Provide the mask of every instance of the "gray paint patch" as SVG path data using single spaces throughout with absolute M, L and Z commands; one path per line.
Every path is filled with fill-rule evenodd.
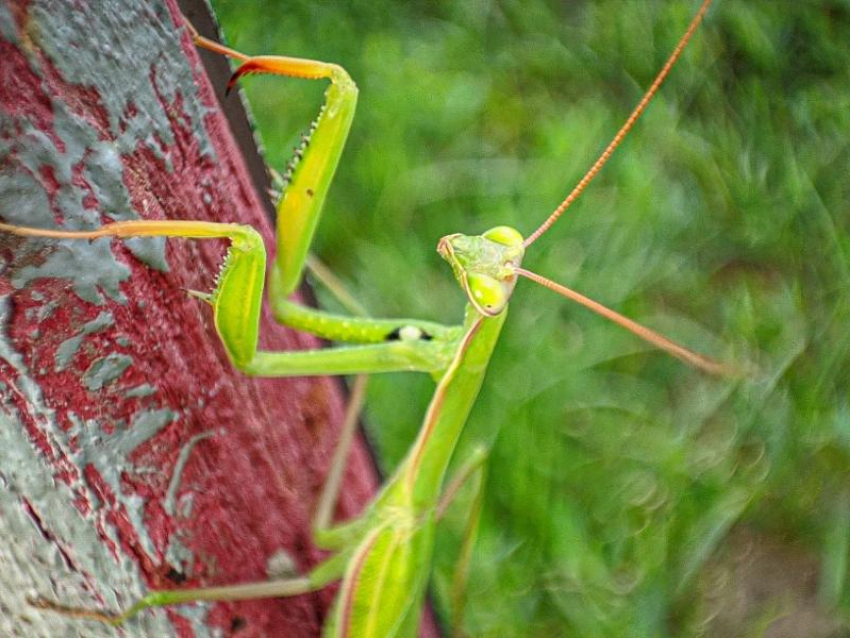
M 136 152 L 139 140 L 171 165 L 168 147 L 176 142 L 163 104 L 174 104 L 182 94 L 185 113 L 183 124 L 191 128 L 202 145 L 201 152 L 214 160 L 214 151 L 203 129 L 203 117 L 210 111 L 200 102 L 192 74 L 164 6 L 124 1 L 124 7 L 106 11 L 78 8 L 60 0 L 45 0 L 31 4 L 30 12 L 33 40 L 47 53 L 67 81 L 97 90 L 103 102 L 114 141 L 103 140 L 91 123 L 71 113 L 61 101 L 53 101 L 54 134 L 59 144 L 36 128 L 27 115 L 5 116 L 0 120 L 0 158 L 13 158 L 0 169 L 0 209 L 8 222 L 46 228 L 55 227 L 57 215 L 65 229 L 91 229 L 101 224 L 99 211 L 84 207 L 85 198 L 94 195 L 103 214 L 114 220 L 136 219 L 124 181 L 121 155 Z M 91 303 L 102 303 L 101 294 L 125 303 L 118 286 L 130 275 L 128 269 L 113 258 L 108 240 L 59 242 L 41 265 L 25 267 L 14 274 L 13 283 L 18 289 L 41 277 L 70 278 L 79 297 Z M 126 241 L 135 256 L 154 269 L 167 270 L 163 238 L 141 238 Z M 49 169 L 56 184 L 43 183 L 42 170 Z M 73 176 L 80 169 L 88 185 L 74 184 Z M 11 29 L 10 16 L 3 14 L 5 36 Z M 38 252 L 44 243 L 33 241 L 32 253 Z M 118 41 L 112 35 L 119 29 L 127 35 Z M 152 22 L 151 28 L 129 28 Z
M 84 483 L 76 479 L 69 485 L 54 478 L 55 469 L 47 462 L 44 454 L 28 437 L 22 422 L 23 416 L 11 407 L 13 396 L 25 396 L 27 403 L 27 419 L 43 433 L 55 457 L 64 458 L 70 452 L 65 434 L 55 421 L 52 410 L 45 406 L 38 386 L 27 370 L 20 355 L 10 349 L 5 339 L 0 339 L 0 355 L 17 373 L 13 385 L 0 387 L 0 538 L 15 540 L 0 544 L 0 636 L 52 637 L 113 636 L 115 631 L 99 623 L 68 618 L 34 609 L 27 602 L 28 596 L 43 596 L 68 605 L 117 609 L 125 606 L 144 594 L 145 588 L 135 564 L 123 558 L 117 560 L 94 526 L 98 522 L 111 543 L 118 545 L 117 535 L 98 510 L 85 516 L 72 504 L 79 495 L 96 504 L 97 500 Z M 171 635 L 171 626 L 164 613 L 146 613 L 124 628 L 127 636 Z M 9 317 L 8 297 L 0 299 L 0 334 L 5 335 Z
M 191 70 L 179 45 L 179 41 L 164 7 L 158 4 L 124 1 L 118 11 L 104 11 L 70 7 L 65 0 L 45 0 L 33 4 L 31 14 L 38 23 L 42 37 L 39 42 L 68 81 L 95 89 L 103 100 L 120 153 L 132 152 L 140 139 L 155 153 L 162 154 L 162 145 L 171 146 L 175 141 L 163 105 L 174 103 L 181 92 L 185 97 L 184 104 L 188 125 L 201 133 L 203 118 L 207 112 L 198 96 Z M 205 135 L 200 135 L 203 145 L 201 152 L 215 160 L 214 152 Z M 132 28 L 139 24 L 154 25 L 151 29 Z M 69 60 L 68 51 L 75 51 L 74 60 Z M 123 33 L 119 41 L 113 37 L 113 33 Z
M 91 229 L 101 224 L 98 212 L 83 208 L 83 200 L 89 191 L 73 182 L 73 168 L 83 161 L 85 146 L 96 143 L 96 133 L 89 124 L 70 114 L 61 102 L 53 102 L 55 130 L 61 141 L 61 148 L 23 115 L 0 117 L 0 161 L 0 193 L 0 206 L 4 219 L 10 223 L 45 228 L 56 228 L 54 209 L 64 221 L 63 227 L 70 230 Z M 96 304 L 102 303 L 101 291 L 117 301 L 125 301 L 117 286 L 129 276 L 128 268 L 116 260 L 111 251 L 109 238 L 90 242 L 82 240 L 53 242 L 52 251 L 44 252 L 44 240 L 23 241 L 18 251 L 19 262 L 29 264 L 11 273 L 12 284 L 17 288 L 25 288 L 31 281 L 41 278 L 64 278 L 72 282 L 80 299 Z M 49 170 L 56 183 L 53 187 L 42 181 L 42 172 Z
M 178 418 L 179 414 L 167 408 L 157 409 L 137 412 L 133 420 L 133 433 L 139 433 L 124 444 L 125 452 L 127 454 L 131 453 L 137 447 L 159 432 L 165 425 Z
M 169 266 L 165 257 L 165 249 L 166 237 L 136 237 L 123 240 L 124 244 L 136 258 L 149 267 L 162 272 L 169 272 Z
M 11 14 L 10 7 L 5 3 L 0 5 L 0 37 L 17 45 L 19 42 L 12 15 Z
M 68 438 L 78 436 L 85 436 L 90 445 L 71 453 L 76 467 L 83 468 L 90 464 L 95 467 L 103 479 L 109 486 L 118 503 L 122 507 L 133 524 L 143 551 L 154 561 L 158 555 L 156 547 L 146 532 L 144 521 L 144 500 L 133 494 L 126 494 L 122 489 L 121 476 L 124 471 L 132 472 L 135 470 L 127 467 L 127 460 L 138 447 L 157 435 L 165 427 L 179 416 L 170 409 L 163 408 L 137 412 L 130 427 L 115 424 L 115 430 L 107 436 L 96 423 L 89 422 L 81 423 L 67 433 Z
M 78 350 L 85 336 L 99 332 L 113 325 L 114 323 L 114 318 L 111 312 L 103 311 L 93 320 L 85 324 L 81 329 L 79 334 L 64 341 L 57 349 L 55 357 L 55 371 L 61 372 L 68 366 Z
M 48 136 L 28 114 L 0 117 L 0 210 L 7 221 L 27 226 L 89 230 L 102 224 L 102 215 L 113 220 L 138 218 L 124 183 L 123 156 L 149 148 L 171 168 L 175 167 L 168 146 L 175 141 L 164 108 L 181 100 L 186 113 L 180 124 L 194 132 L 203 153 L 214 160 L 214 153 L 202 125 L 207 111 L 200 101 L 166 7 L 160 2 L 141 3 L 130 0 L 79 5 L 61 0 L 34 0 L 28 6 L 28 33 L 67 81 L 99 92 L 108 126 L 106 133 L 57 98 L 51 105 L 54 127 Z M 140 537 L 139 551 L 155 562 L 160 558 L 145 532 L 143 499 L 122 493 L 121 476 L 135 471 L 127 456 L 178 417 L 171 409 L 156 408 L 136 413 L 131 427 L 115 422 L 107 435 L 98 420 L 69 416 L 61 426 L 43 401 L 38 385 L 1 333 L 0 356 L 13 364 L 16 375 L 0 388 L 0 539 L 13 539 L 0 544 L 0 636 L 115 636 L 115 631 L 100 624 L 31 610 L 23 599 L 30 589 L 65 604 L 122 609 L 145 592 L 135 562 L 124 556 L 114 557 L 110 548 L 121 545 L 94 492 L 80 476 L 60 483 L 54 476 L 61 466 L 81 471 L 92 464 L 116 498 L 115 506 L 126 511 Z M 93 241 L 16 240 L 17 264 L 27 264 L 10 273 L 14 285 L 21 289 L 40 277 L 65 278 L 84 301 L 100 305 L 107 298 L 126 303 L 119 286 L 129 275 L 129 269 L 115 259 L 109 239 Z M 173 633 L 163 611 L 147 611 L 121 630 L 121 635 L 164 636 Z M 128 247 L 149 266 L 166 268 L 163 238 L 127 242 Z M 101 361 L 90 369 L 90 388 L 103 387 L 126 370 L 128 357 Z M 53 363 L 58 367 L 70 365 L 87 329 L 64 342 Z M 0 35 L 9 41 L 18 41 L 7 3 L 0 3 Z M 181 609 L 199 637 L 212 633 L 202 625 L 206 607 Z M 30 440 L 23 422 L 36 427 L 49 446 L 47 453 Z M 27 400 L 26 415 L 11 410 L 12 398 Z M 45 77 L 38 55 L 28 57 L 34 73 Z M 73 504 L 78 499 L 92 504 L 92 512 L 82 515 Z M 167 548 L 178 557 L 186 549 L 176 540 Z M 128 394 L 149 396 L 144 385 L 129 389 Z M 0 297 L 0 321 L 8 321 L 4 300 Z M 120 29 L 127 37 L 113 37 Z M 26 498 L 31 511 L 21 505 Z
M 50 201 L 44 188 L 33 176 L 30 171 L 20 166 L 15 167 L 11 165 L 0 165 L 0 205 L 2 205 L 3 216 L 11 223 L 30 225 L 40 227 L 49 227 L 54 223 L 50 208 Z M 4 115 L 0 121 L 0 158 L 9 157 L 14 149 L 15 143 L 10 140 L 3 142 L 3 137 L 14 133 L 10 117 Z M 26 130 L 17 142 L 26 142 Z M 37 137 L 44 138 L 31 132 L 33 142 Z
M 76 294 L 85 302 L 100 305 L 103 300 L 101 292 L 122 303 L 126 303 L 126 299 L 119 289 L 119 283 L 129 277 L 129 269 L 123 264 L 116 261 L 111 251 L 109 238 L 102 238 L 90 243 L 70 240 L 58 242 L 56 250 L 50 253 L 41 266 L 26 266 L 16 270 L 12 277 L 12 284 L 19 289 L 27 287 L 32 281 L 42 278 L 58 278 L 69 279 L 73 282 Z M 103 268 L 103 264 L 111 264 L 111 268 Z
M 112 353 L 93 362 L 83 375 L 83 383 L 89 391 L 94 391 L 99 390 L 111 383 L 121 376 L 132 363 L 134 359 L 127 355 Z
M 123 182 L 123 167 L 120 154 L 114 144 L 103 142 L 96 142 L 88 146 L 83 173 L 97 198 L 103 211 L 111 215 L 122 215 L 118 219 L 126 218 L 127 212 L 132 208 L 129 196 Z
M 130 388 L 124 392 L 125 398 L 142 398 L 153 395 L 157 391 L 155 387 L 147 383 L 146 383 Z
M 181 482 L 182 474 L 188 461 L 190 454 L 197 443 L 205 439 L 215 436 L 216 432 L 212 431 L 207 431 L 194 436 L 182 447 L 174 467 L 171 479 L 168 487 L 164 504 L 164 509 L 170 516 L 174 516 L 176 509 L 177 494 Z
M 195 560 L 193 552 L 182 543 L 176 535 L 172 535 L 169 540 L 169 544 L 165 554 L 166 562 L 171 565 L 179 566 L 180 571 L 184 574 L 192 574 Z

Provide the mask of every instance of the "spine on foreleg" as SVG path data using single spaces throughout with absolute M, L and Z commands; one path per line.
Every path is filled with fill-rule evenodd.
M 298 146 L 293 149 L 293 154 L 287 163 L 283 176 L 283 182 L 281 196 L 292 181 L 298 166 L 309 145 L 312 136 L 317 127 L 325 107 L 323 106 L 318 116 L 312 123 L 307 133 L 301 135 L 301 140 Z

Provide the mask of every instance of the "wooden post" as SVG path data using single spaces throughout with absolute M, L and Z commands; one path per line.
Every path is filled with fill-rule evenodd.
M 38 242 L 0 236 L 0 586 L 0 635 L 112 635 L 111 628 L 31 608 L 25 598 L 37 594 L 70 605 L 122 609 L 149 589 L 242 582 L 266 578 L 273 558 L 288 554 L 303 572 L 323 557 L 310 541 L 309 521 L 335 441 L 344 403 L 333 379 L 251 380 L 233 370 L 214 332 L 210 310 L 185 290 L 211 290 L 223 253 L 224 243 L 177 240 Z M 70 3 L 60 0 L 21 0 L 0 6 L 0 216 L 7 222 L 40 227 L 92 228 L 104 221 L 142 217 L 239 221 L 260 228 L 269 243 L 273 233 L 173 0 Z M 126 626 L 127 635 L 315 636 L 333 596 L 332 590 L 295 598 L 183 607 L 143 614 Z M 337 515 L 355 514 L 377 486 L 371 463 L 361 446 L 352 453 Z M 276 327 L 265 311 L 260 345 L 280 350 L 318 347 L 317 340 Z

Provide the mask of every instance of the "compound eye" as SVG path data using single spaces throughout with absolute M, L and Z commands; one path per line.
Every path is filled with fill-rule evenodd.
M 497 226 L 485 232 L 482 236 L 491 241 L 507 246 L 517 246 L 522 244 L 524 239 L 518 231 L 508 226 Z
M 477 310 L 486 316 L 496 316 L 503 310 L 507 303 L 509 295 L 504 283 L 490 276 L 475 273 L 467 275 L 467 292 L 471 302 Z

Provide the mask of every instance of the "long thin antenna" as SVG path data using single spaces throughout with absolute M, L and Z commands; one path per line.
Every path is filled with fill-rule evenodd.
M 641 115 L 652 98 L 664 81 L 703 18 L 712 0 L 705 0 L 672 53 L 651 85 L 623 125 L 596 161 L 564 200 L 543 223 L 539 228 L 526 238 L 523 244 L 526 248 L 550 228 L 588 185 L 607 161 Z
M 581 305 L 628 330 L 650 344 L 695 367 L 708 373 L 720 376 L 740 376 L 741 371 L 732 366 L 721 363 L 694 352 L 674 342 L 593 300 L 573 290 L 535 273 L 518 267 L 515 272 L 519 275 L 527 278 Z

